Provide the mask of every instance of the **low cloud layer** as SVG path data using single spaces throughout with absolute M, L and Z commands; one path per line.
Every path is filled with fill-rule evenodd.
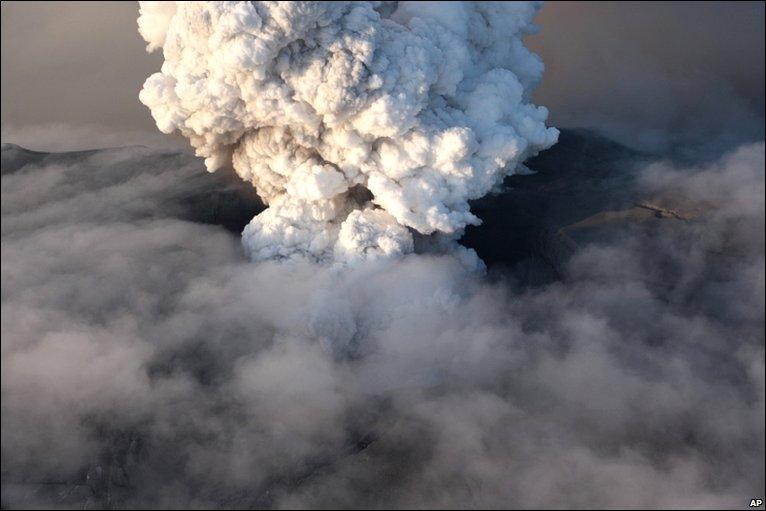
M 417 255 L 343 271 L 307 264 L 246 263 L 235 233 L 188 220 L 187 197 L 211 188 L 210 176 L 188 155 L 137 148 L 90 153 L 35 163 L 2 175 L 2 507 L 47 505 L 273 507 L 740 507 L 764 488 L 764 145 L 745 145 L 719 161 L 696 168 L 678 168 L 660 161 L 639 170 L 636 191 L 681 215 L 626 223 L 577 248 L 558 282 L 521 291 L 508 281 L 470 273 L 452 257 Z

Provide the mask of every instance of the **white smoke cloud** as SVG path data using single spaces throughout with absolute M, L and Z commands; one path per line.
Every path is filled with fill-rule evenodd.
M 211 172 L 230 162 L 241 177 L 254 185 L 269 208 L 253 219 L 243 232 L 243 244 L 252 259 L 298 259 L 348 262 L 403 255 L 413 250 L 412 232 L 442 235 L 442 243 L 459 238 L 466 226 L 481 223 L 469 210 L 468 201 L 485 195 L 521 166 L 522 161 L 557 142 L 558 131 L 545 126 L 548 110 L 530 103 L 530 94 L 542 75 L 542 61 L 523 46 L 522 37 L 536 30 L 532 21 L 540 2 L 178 2 L 141 2 L 138 26 L 150 52 L 161 48 L 166 59 L 161 71 L 147 78 L 139 99 L 149 107 L 161 132 L 179 132 L 188 138 Z

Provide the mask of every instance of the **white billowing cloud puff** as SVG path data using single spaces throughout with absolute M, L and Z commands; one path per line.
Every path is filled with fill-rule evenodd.
M 238 175 L 253 184 L 269 208 L 254 218 L 243 232 L 243 242 L 252 259 L 297 259 L 345 262 L 400 255 L 413 251 L 413 232 L 456 240 L 467 226 L 481 222 L 469 210 L 468 201 L 487 194 L 529 157 L 557 142 L 558 131 L 545 126 L 548 110 L 530 103 L 530 94 L 542 75 L 543 62 L 523 46 L 521 38 L 537 29 L 532 21 L 540 2 L 141 2 L 138 25 L 150 51 L 162 48 L 165 60 L 161 71 L 147 78 L 140 96 L 163 133 L 179 131 L 190 141 L 211 172 L 231 162 Z

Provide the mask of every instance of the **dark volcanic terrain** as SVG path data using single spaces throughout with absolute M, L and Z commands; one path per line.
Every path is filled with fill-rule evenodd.
M 560 278 L 562 265 L 578 236 L 571 227 L 593 218 L 589 223 L 591 233 L 599 222 L 597 216 L 615 210 L 633 210 L 640 214 L 623 216 L 622 220 L 643 219 L 638 204 L 645 200 L 632 194 L 633 168 L 652 159 L 587 130 L 562 130 L 559 143 L 526 163 L 534 175 L 515 175 L 507 178 L 502 191 L 472 202 L 471 208 L 482 221 L 482 225 L 468 228 L 460 243 L 475 249 L 491 270 L 513 268 L 520 283 L 535 283 Z M 224 169 L 214 173 L 205 172 L 201 160 L 185 153 L 152 151 L 141 148 L 115 148 L 59 153 L 36 152 L 11 144 L 2 146 L 2 173 L 31 172 L 44 165 L 61 165 L 64 182 L 87 178 L 94 189 L 107 186 L 116 186 L 138 175 L 157 176 L 171 175 L 178 180 L 178 188 L 152 215 L 222 226 L 238 234 L 252 217 L 264 208 L 253 188 L 236 176 L 232 169 Z M 124 213 L 131 214 L 130 204 L 116 205 L 125 208 Z M 134 215 L 147 215 L 146 211 L 137 209 Z

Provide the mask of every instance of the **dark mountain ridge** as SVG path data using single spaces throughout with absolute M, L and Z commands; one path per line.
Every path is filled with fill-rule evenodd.
M 648 161 L 651 157 L 637 152 L 588 130 L 562 130 L 558 144 L 527 162 L 527 166 L 536 173 L 529 175 L 513 175 L 506 179 L 502 191 L 472 202 L 471 208 L 482 221 L 482 225 L 468 228 L 460 243 L 476 250 L 489 267 L 517 268 L 521 281 L 545 281 L 560 277 L 560 264 L 567 256 L 572 239 L 560 236 L 563 229 L 604 211 L 631 207 L 635 201 L 630 184 L 636 164 Z M 237 234 L 264 206 L 251 186 L 239 179 L 231 168 L 212 173 L 205 172 L 200 160 L 187 153 L 168 151 L 154 151 L 141 147 L 113 148 L 57 153 L 34 151 L 12 144 L 2 144 L 2 174 L 29 172 L 46 165 L 58 165 L 74 179 L 89 179 L 97 186 L 111 186 L 125 181 L 139 174 L 162 172 L 171 167 L 177 167 L 177 186 L 164 203 L 160 211 L 152 211 L 153 215 L 168 216 L 194 222 L 219 225 Z

